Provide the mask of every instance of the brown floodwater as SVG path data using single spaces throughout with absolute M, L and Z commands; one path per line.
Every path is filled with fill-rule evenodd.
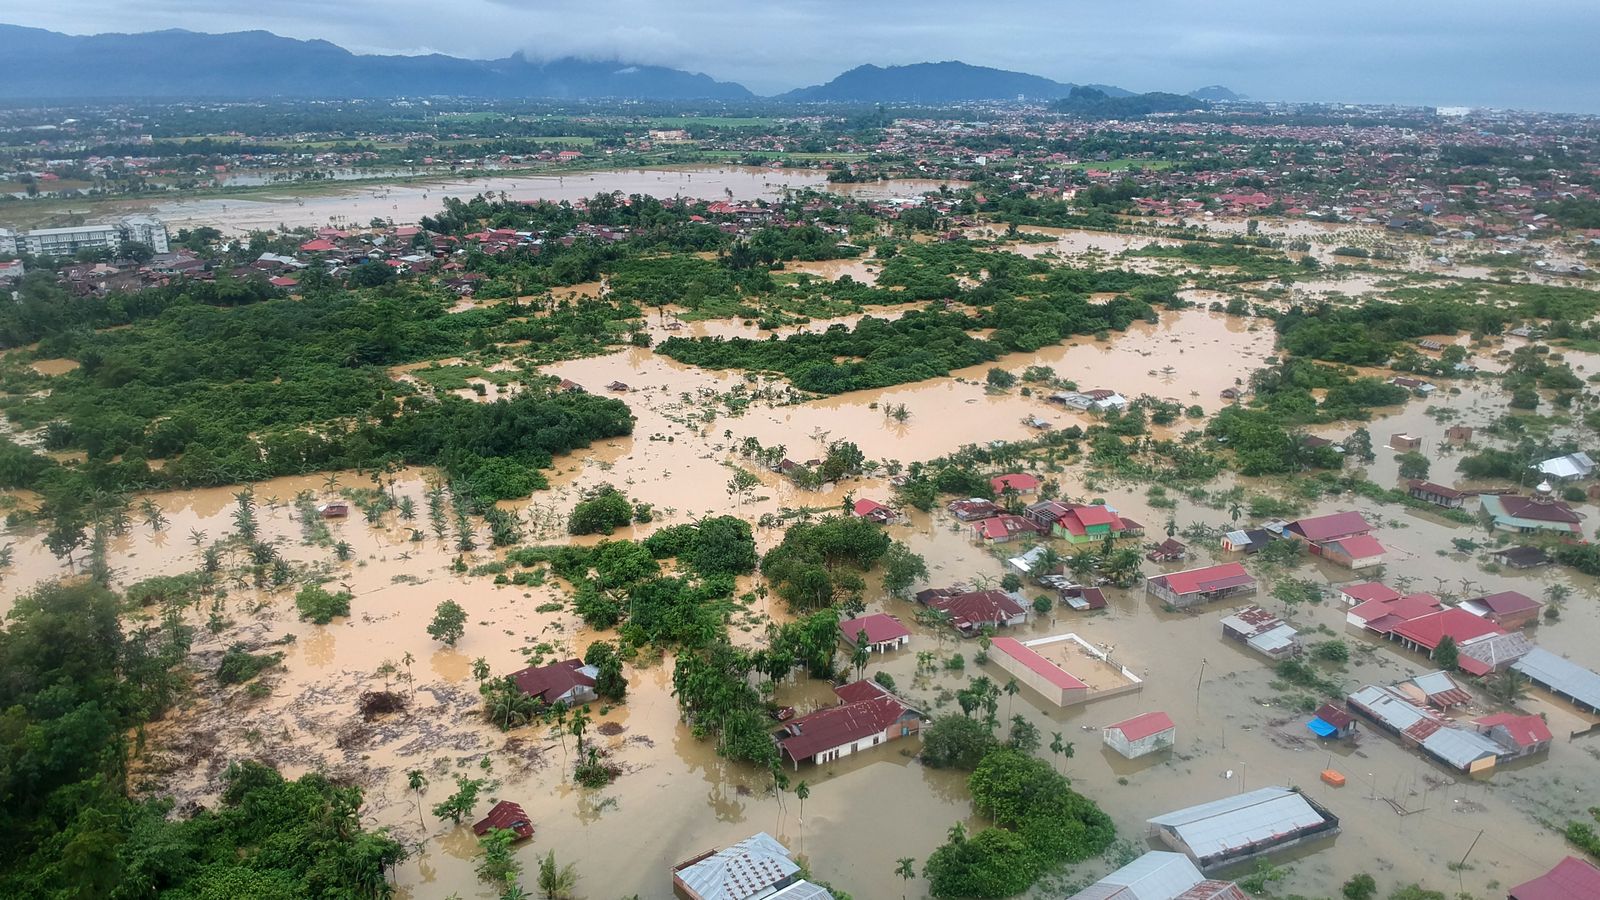
M 977 828 L 961 774 L 924 769 L 899 742 L 800 774 L 813 790 L 802 812 L 795 797 L 774 798 L 766 775 L 727 765 L 680 723 L 670 690 L 671 658 L 629 669 L 628 701 L 596 716 L 590 736 L 623 771 L 610 787 L 587 791 L 570 783 L 575 744 L 535 726 L 504 734 L 482 722 L 470 663 L 480 656 L 502 675 L 542 652 L 545 660 L 580 654 L 597 637 L 564 608 L 559 586 L 515 587 L 452 571 L 453 545 L 426 533 L 426 470 L 403 471 L 394 488 L 424 509 L 418 522 L 367 523 L 357 514 L 328 528 L 352 548 L 350 561 L 302 543 L 290 501 L 297 492 L 333 493 L 325 476 L 278 479 L 255 485 L 262 535 L 297 565 L 324 568 L 354 595 L 351 616 L 321 627 L 297 619 L 291 590 L 269 591 L 234 582 L 210 629 L 207 610 L 196 610 L 196 693 L 148 730 L 148 748 L 135 759 L 135 783 L 186 801 L 214 802 L 228 760 L 250 755 L 276 762 L 289 775 L 323 769 L 365 788 L 367 824 L 386 826 L 418 850 L 395 874 L 404 897 L 493 896 L 472 874 L 476 847 L 469 831 L 426 815 L 458 774 L 477 775 L 485 758 L 500 785 L 484 798 L 517 800 L 531 813 L 538 834 L 517 853 L 530 875 L 546 850 L 577 866 L 580 896 L 669 896 L 671 863 L 764 829 L 807 857 L 815 874 L 862 898 L 921 894 L 892 875 L 896 858 L 924 859 L 957 820 Z M 1352 873 L 1370 871 L 1386 886 L 1408 881 L 1485 896 L 1546 869 L 1567 851 L 1541 823 L 1580 818 L 1600 787 L 1590 744 L 1564 737 L 1588 721 L 1537 691 L 1524 706 L 1548 714 L 1558 737 L 1548 758 L 1476 781 L 1455 776 L 1371 730 L 1353 747 L 1318 744 L 1273 684 L 1268 664 L 1220 637 L 1221 607 L 1169 614 L 1138 590 L 1109 590 L 1109 609 L 1089 616 L 1059 609 L 1022 627 L 1022 637 L 1076 632 L 1146 679 L 1144 691 L 1062 711 L 1025 689 L 1001 708 L 1075 743 L 1075 758 L 1056 762 L 1117 821 L 1120 835 L 1143 847 L 1145 818 L 1268 783 L 1299 785 L 1343 819 L 1343 835 L 1280 858 L 1291 870 L 1280 890 L 1325 896 Z M 580 491 L 606 481 L 655 506 L 660 524 L 727 512 L 752 519 L 784 507 L 836 508 L 847 495 L 890 498 L 881 475 L 806 493 L 765 469 L 751 494 L 733 498 L 726 488 L 743 437 L 786 446 L 790 458 L 820 456 L 828 440 L 851 439 L 873 460 L 919 461 L 982 441 L 1025 438 L 1029 414 L 1063 425 L 1087 420 L 1017 391 L 989 394 L 981 366 L 928 382 L 790 403 L 783 382 L 683 366 L 640 347 L 544 367 L 598 391 L 610 380 L 626 381 L 637 432 L 556 460 L 549 491 L 507 505 L 528 522 L 528 542 L 563 541 L 563 517 Z M 1220 392 L 1271 354 L 1271 331 L 1247 320 L 1190 309 L 1099 342 L 1087 337 L 995 363 L 1013 372 L 1043 364 L 1086 387 L 1169 397 L 1215 412 Z M 1594 667 L 1595 582 L 1558 569 L 1488 572 L 1454 551 L 1451 539 L 1484 534 L 1426 513 L 1349 498 L 1308 504 L 1307 512 L 1361 509 L 1392 552 L 1391 579 L 1408 578 L 1414 590 L 1520 590 L 1535 597 L 1557 582 L 1576 589 L 1561 623 L 1536 628 L 1540 644 Z M 231 489 L 153 494 L 170 524 L 160 533 L 136 522 L 110 546 L 118 584 L 197 568 L 202 544 L 231 532 Z M 932 714 L 957 709 L 941 696 L 980 672 L 1003 682 L 1004 672 L 972 660 L 977 647 L 914 625 L 912 607 L 872 585 L 868 608 L 897 614 L 914 629 L 911 648 L 872 661 Z M 981 548 L 948 516 L 915 513 L 889 531 L 927 559 L 933 585 L 1002 575 L 1004 558 L 1028 547 Z M 1426 409 L 1447 406 L 1465 423 L 1483 426 L 1504 407 L 1494 388 L 1471 384 L 1462 394 L 1411 401 L 1371 424 L 1378 456 L 1369 476 L 1392 484 L 1395 454 L 1382 448 L 1392 430 L 1420 434 L 1433 457 L 1444 428 Z M 1228 513 L 1177 496 L 1174 510 L 1153 506 L 1145 485 L 1089 476 L 1077 466 L 1051 474 L 1074 499 L 1104 498 L 1159 537 L 1164 521 L 1231 526 Z M 1350 640 L 1352 662 L 1330 676 L 1348 688 L 1428 671 L 1426 660 L 1346 631 L 1342 611 L 1326 604 L 1294 611 L 1295 624 Z M 1175 750 L 1129 762 L 1100 747 L 1098 726 L 1157 708 L 1178 722 Z M 265 676 L 272 695 L 257 701 L 206 674 L 235 641 L 257 649 L 286 636 L 284 668 Z M 7 599 L 65 571 L 31 530 L 8 535 L 17 556 L 6 576 Z M 424 632 L 434 605 L 449 597 L 468 609 L 467 633 L 456 648 L 443 648 Z M 356 710 L 360 692 L 388 686 L 412 698 L 409 711 L 364 724 Z M 917 674 L 918 650 L 964 654 L 966 672 Z M 772 601 L 761 601 L 734 621 L 734 640 L 754 646 Z M 826 689 L 802 680 L 779 688 L 776 699 L 805 708 L 826 702 Z M 1308 562 L 1288 575 L 1334 584 L 1351 580 L 1350 573 Z M 1279 494 L 1282 485 L 1227 477 L 1210 487 Z M 721 398 L 737 385 L 764 395 L 735 416 Z M 416 768 L 428 776 L 422 821 L 405 773 Z M 1330 766 L 1347 774 L 1349 785 L 1335 790 L 1317 779 Z M 366 476 L 339 472 L 340 487 L 371 487 Z M 1483 829 L 1466 870 L 1448 871 Z M 1434 480 L 1448 480 L 1453 458 L 1436 458 Z M 782 532 L 763 528 L 757 542 L 770 548 Z M 884 415 L 889 404 L 908 408 L 904 423 Z M 1074 876 L 1096 877 L 1106 866 L 1093 862 Z M 1209 545 L 1196 547 L 1203 563 L 1221 554 Z M 655 524 L 618 533 L 640 538 Z M 496 558 L 479 549 L 469 566 Z
M 288 190 L 281 194 L 259 191 L 232 197 L 213 196 L 123 203 L 122 208 L 143 210 L 162 218 L 170 229 L 212 226 L 234 235 L 283 227 L 366 227 L 374 217 L 407 225 L 439 211 L 445 197 L 469 198 L 479 194 L 522 200 L 572 201 L 612 192 L 698 200 L 719 200 L 730 196 L 740 200 L 775 199 L 788 189 L 812 188 L 867 199 L 909 198 L 940 188 L 941 182 L 925 179 L 908 179 L 852 184 L 829 183 L 823 170 L 703 165 L 678 167 L 603 170 L 552 175 L 491 175 L 480 178 L 438 177 L 389 182 L 365 182 L 312 193 Z

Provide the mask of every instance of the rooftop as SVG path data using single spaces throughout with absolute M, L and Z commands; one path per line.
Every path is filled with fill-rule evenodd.
M 1173 830 L 1200 861 L 1255 845 L 1275 842 L 1295 832 L 1324 825 L 1330 820 L 1298 792 L 1284 787 L 1273 786 L 1178 810 L 1148 820 L 1149 824 Z

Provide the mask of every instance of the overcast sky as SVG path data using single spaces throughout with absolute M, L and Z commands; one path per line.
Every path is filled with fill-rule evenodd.
M 895 64 L 950 59 L 1032 72 L 1064 81 L 1111 83 L 1131 89 L 1184 92 L 1217 82 L 1254 98 L 1499 106 L 1600 113 L 1600 71 L 1593 59 L 1600 42 L 1600 0 L 1224 0 L 691 0 L 0 0 L 0 21 L 80 34 L 179 28 L 213 32 L 261 29 L 292 37 L 326 39 L 359 53 L 439 53 L 493 59 L 520 50 L 535 58 L 573 55 L 671 65 L 742 83 L 760 94 L 820 82 L 861 63 Z

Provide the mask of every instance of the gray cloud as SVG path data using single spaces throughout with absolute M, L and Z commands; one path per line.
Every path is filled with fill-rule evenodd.
M 0 0 L 0 21 L 78 33 L 185 28 L 202 31 L 262 29 L 298 38 L 322 38 L 363 53 L 439 53 L 484 58 L 520 51 L 536 59 L 572 55 L 678 66 L 742 83 L 761 93 L 819 82 L 860 63 L 898 64 L 947 59 L 1024 70 L 1063 80 L 1108 82 L 1139 90 L 1183 90 L 1218 82 L 1258 98 L 1484 105 L 1600 112 L 1600 92 L 1588 57 L 1600 33 L 1600 4 L 1592 0 L 1546 0 L 1532 7 L 1489 0 L 1300 0 L 1059 0 L 917 1 L 856 0 L 425 0 L 144 0 L 136 5 L 115 0 Z

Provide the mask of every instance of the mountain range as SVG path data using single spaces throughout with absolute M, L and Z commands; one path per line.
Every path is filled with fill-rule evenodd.
M 352 97 L 461 96 L 492 98 L 703 100 L 733 101 L 758 99 L 743 85 L 669 67 L 567 58 L 536 62 L 517 54 L 493 61 L 442 56 L 358 55 L 326 41 L 287 38 L 262 31 L 209 34 L 182 30 L 78 36 L 0 23 L 0 59 L 5 60 L 5 77 L 0 79 L 0 99 Z M 1030 74 L 949 61 L 885 67 L 860 65 L 826 83 L 790 91 L 770 99 L 786 102 L 851 102 L 934 103 L 1009 99 L 1058 100 L 1085 86 L 1112 98 L 1129 97 L 1129 91 L 1107 85 L 1073 85 Z M 1233 99 L 1232 91 L 1214 85 L 1194 93 L 1200 99 Z

